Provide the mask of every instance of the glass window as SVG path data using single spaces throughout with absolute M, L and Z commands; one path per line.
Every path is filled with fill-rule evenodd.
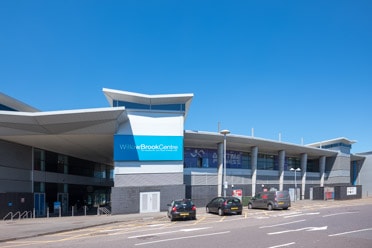
M 113 166 L 102 164 L 97 163 L 90 161 L 64 155 L 59 154 L 52 152 L 36 149 L 34 149 L 34 169 L 37 170 L 59 173 L 98 178 L 103 179 L 113 179 L 114 175 L 114 170 Z
M 45 170 L 45 152 L 43 150 L 35 149 L 34 150 L 34 170 L 43 171 Z
M 297 168 L 301 168 L 301 163 L 299 158 L 289 157 L 288 157 L 286 162 L 287 164 L 287 168 L 283 168 L 286 170 L 293 168 L 295 169 Z
M 274 155 L 270 155 L 264 154 L 259 153 L 258 155 L 257 162 L 257 169 L 262 170 L 274 170 L 276 162 L 275 164 L 275 161 L 276 157 Z
M 0 104 L 0 110 L 7 111 L 17 111 L 17 110 L 2 104 Z
M 210 149 L 194 148 L 185 148 L 184 151 L 184 167 L 187 168 L 217 168 L 218 164 L 217 154 L 217 150 Z
M 242 168 L 245 169 L 251 169 L 251 157 L 249 153 L 247 153 L 243 152 L 241 157 L 242 159 Z
M 184 148 L 184 168 L 218 168 L 218 160 L 217 149 L 188 148 Z M 237 168 L 239 169 L 244 168 L 246 169 L 251 168 L 250 163 L 250 154 L 238 151 L 231 151 L 227 150 L 226 153 L 226 168 Z M 223 158 L 221 158 L 221 164 Z
M 122 106 L 129 109 L 134 109 L 153 110 L 160 110 L 179 111 L 185 111 L 185 104 L 180 103 L 172 104 L 158 104 L 160 105 L 144 104 L 137 103 L 122 101 L 114 100 L 113 102 L 113 106 L 117 107 Z
M 319 159 L 310 159 L 312 160 L 308 160 L 307 163 L 307 172 L 319 172 L 320 170 L 319 163 Z

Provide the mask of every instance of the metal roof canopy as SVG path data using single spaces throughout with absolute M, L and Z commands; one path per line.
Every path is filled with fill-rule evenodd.
M 348 144 L 346 145 L 351 145 L 357 142 L 353 140 L 350 140 L 344 137 L 339 137 L 341 138 L 337 138 L 323 141 L 309 144 L 307 144 L 307 146 L 316 147 L 321 147 L 325 145 L 329 145 L 339 143 Z
M 63 111 L 39 112 L 34 113 L 24 112 L 0 111 L 1 120 L 0 123 L 0 139 L 11 142 L 42 149 L 101 163 L 109 164 L 113 164 L 113 135 L 117 132 L 118 123 L 122 123 L 128 120 L 124 107 L 113 108 L 109 108 L 87 109 Z
M 113 101 L 116 100 L 134 103 L 149 105 L 175 104 L 185 104 L 185 115 L 186 117 L 193 97 L 193 93 L 185 94 L 170 94 L 152 95 L 142 94 L 124 91 L 103 88 L 103 91 L 110 105 L 113 106 Z
M 252 147 L 257 146 L 259 151 L 275 155 L 281 150 L 285 150 L 287 156 L 299 157 L 301 154 L 306 153 L 309 159 L 315 159 L 321 156 L 328 156 L 326 157 L 336 156 L 339 152 L 301 145 L 297 145 L 288 143 L 245 136 L 230 134 L 226 136 L 227 144 L 227 149 L 232 150 L 244 151 L 249 152 Z M 223 142 L 224 135 L 217 133 L 198 131 L 194 131 L 186 130 L 184 139 L 185 147 L 189 146 L 194 147 L 217 149 L 217 144 Z

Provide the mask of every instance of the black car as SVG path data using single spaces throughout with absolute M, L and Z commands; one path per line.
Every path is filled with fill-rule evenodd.
M 191 219 L 195 220 L 196 218 L 196 207 L 192 201 L 193 200 L 187 199 L 181 199 L 179 200 L 173 200 L 170 205 L 169 203 L 168 205 L 168 209 L 167 213 L 168 219 L 169 217 L 171 221 L 178 219 Z
M 233 197 L 214 197 L 206 206 L 206 212 L 209 213 L 217 213 L 221 216 L 225 214 L 228 214 L 235 213 L 241 216 L 242 212 L 242 204 L 239 198 Z

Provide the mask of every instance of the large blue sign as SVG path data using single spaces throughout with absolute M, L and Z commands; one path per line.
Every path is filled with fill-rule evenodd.
M 144 136 L 122 135 L 114 135 L 114 161 L 160 161 L 179 160 L 183 160 L 183 136 Z

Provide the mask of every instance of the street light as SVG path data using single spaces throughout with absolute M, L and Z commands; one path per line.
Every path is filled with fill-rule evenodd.
M 220 133 L 224 135 L 224 151 L 223 168 L 223 181 L 222 179 L 223 183 L 224 193 L 224 197 L 226 197 L 226 190 L 228 183 L 227 185 L 226 176 L 226 135 L 230 133 L 230 131 L 225 129 L 226 130 L 221 130 Z
M 297 169 L 291 168 L 290 171 L 294 171 L 294 177 L 295 189 L 295 193 L 294 197 L 295 197 L 294 201 L 298 200 L 297 199 L 297 183 L 296 176 L 296 172 L 300 172 L 302 170 L 299 168 L 295 168 Z

